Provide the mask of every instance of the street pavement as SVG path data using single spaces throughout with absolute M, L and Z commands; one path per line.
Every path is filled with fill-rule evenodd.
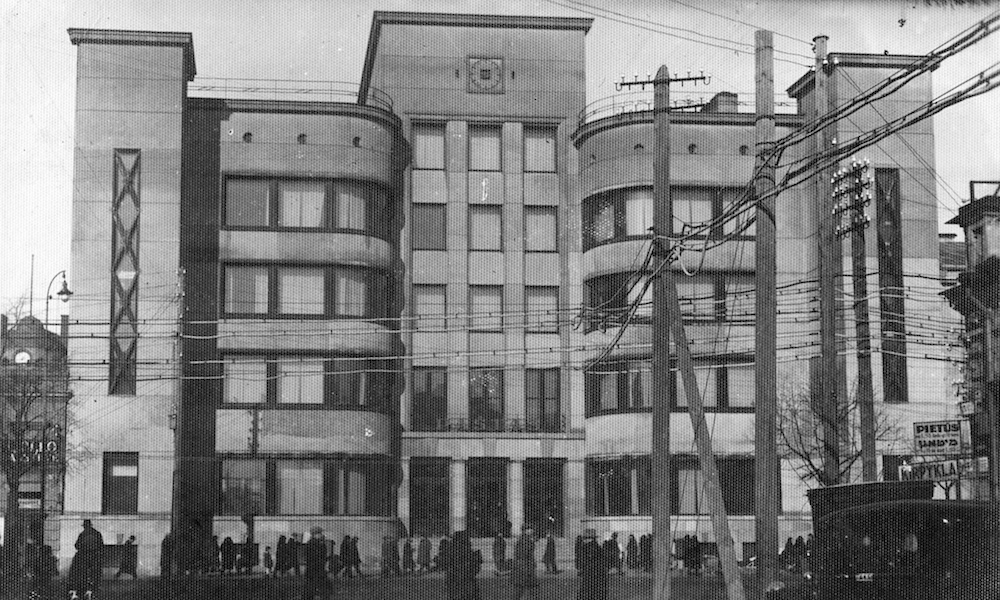
M 100 597 L 93 600 L 209 600 L 214 598 L 230 600 L 296 600 L 301 597 L 302 577 L 268 578 L 258 576 L 203 576 L 177 579 L 171 582 L 148 578 L 136 580 L 104 580 Z M 398 576 L 386 578 L 371 576 L 333 581 L 332 600 L 417 600 L 446 598 L 445 580 L 441 572 L 425 575 Z M 694 576 L 674 573 L 671 597 L 676 600 L 722 600 L 726 597 L 721 578 L 713 576 Z M 630 572 L 622 576 L 609 574 L 609 600 L 650 600 L 652 588 L 652 575 L 643 573 Z M 553 575 L 539 572 L 539 586 L 535 591 L 535 600 L 573 600 L 579 588 L 579 580 L 574 573 L 563 572 Z M 507 600 L 513 598 L 515 591 L 508 577 L 485 572 L 479 576 L 481 600 Z M 761 600 L 752 573 L 745 572 L 743 577 L 748 600 Z M 799 594 L 781 595 L 781 599 L 798 598 Z M 795 587 L 799 582 L 789 580 L 790 587 Z M 56 598 L 69 598 L 58 594 Z

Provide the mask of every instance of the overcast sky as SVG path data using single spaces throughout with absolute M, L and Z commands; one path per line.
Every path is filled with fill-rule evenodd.
M 305 0 L 6 0 L 3 4 L 0 40 L 0 313 L 29 292 L 31 255 L 35 254 L 34 315 L 43 317 L 46 287 L 55 274 L 70 267 L 70 255 L 76 50 L 65 31 L 71 27 L 192 32 L 198 76 L 212 77 L 357 81 L 360 77 L 373 10 L 591 17 L 595 21 L 587 37 L 588 103 L 616 93 L 612 84 L 623 74 L 655 72 L 661 63 L 675 72 L 704 69 L 712 74 L 711 86 L 682 92 L 709 97 L 718 91 L 735 91 L 742 100 L 752 101 L 754 29 L 768 28 L 775 32 L 776 89 L 780 94 L 803 73 L 812 60 L 811 39 L 820 34 L 828 35 L 830 52 L 925 54 L 999 8 L 1000 3 L 970 7 L 926 6 L 923 0 L 801 2 L 789 0 L 619 0 L 613 3 L 596 0 L 430 0 L 414 1 Z M 940 221 L 948 220 L 968 195 L 968 180 L 1000 179 L 1000 90 L 948 109 L 935 118 Z M 947 61 L 934 74 L 935 93 L 942 93 L 1000 59 L 1000 33 Z

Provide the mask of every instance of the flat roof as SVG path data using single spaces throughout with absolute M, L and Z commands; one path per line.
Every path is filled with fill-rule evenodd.
M 102 29 L 68 28 L 68 32 L 71 42 L 75 45 L 86 43 L 122 45 L 173 46 L 182 47 L 184 52 L 184 64 L 185 76 L 188 81 L 192 81 L 196 73 L 192 34 L 188 32 L 170 32 Z
M 827 58 L 829 65 L 828 69 L 839 67 L 854 67 L 881 68 L 901 70 L 912 70 L 917 68 L 920 61 L 929 59 L 924 55 L 877 54 L 836 52 L 828 54 Z M 814 85 L 814 70 L 811 68 L 786 90 L 790 96 L 797 98 L 811 90 Z M 937 68 L 938 63 L 934 63 L 931 67 L 932 71 Z

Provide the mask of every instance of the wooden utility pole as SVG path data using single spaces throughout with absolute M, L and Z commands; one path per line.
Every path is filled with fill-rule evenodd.
M 778 506 L 779 480 L 776 435 L 777 424 L 776 361 L 777 312 L 776 307 L 776 221 L 774 189 L 775 170 L 772 152 L 775 139 L 773 47 L 773 33 L 765 30 L 756 30 L 755 37 L 756 123 L 755 127 L 756 155 L 754 189 L 757 197 L 756 218 L 755 267 L 756 290 L 755 305 L 755 548 L 759 589 L 764 590 L 776 578 L 778 570 Z
M 836 227 L 835 232 L 838 239 L 851 234 L 852 250 L 852 268 L 857 344 L 858 379 L 856 397 L 859 413 L 863 481 L 877 481 L 877 474 L 870 333 L 869 310 L 867 295 L 867 270 L 865 229 L 870 221 L 863 209 L 870 203 L 870 191 L 869 166 L 867 162 L 852 161 L 851 168 L 838 171 L 834 178 L 834 212 L 839 215 L 850 214 L 849 223 Z
M 831 177 L 821 169 L 814 177 L 816 206 L 818 207 L 820 292 L 821 371 L 820 396 L 818 409 L 822 426 L 822 432 L 824 485 L 834 485 L 840 482 L 840 443 L 838 419 L 839 363 L 837 338 L 837 297 L 836 290 L 838 274 L 842 268 L 840 246 L 834 235 L 833 217 L 829 209 L 831 194 Z M 829 110 L 827 79 L 827 36 L 817 36 L 814 40 L 815 51 L 814 120 L 824 118 Z M 823 127 L 814 135 L 816 155 L 831 147 L 833 142 L 828 127 Z
M 665 292 L 668 280 L 661 276 L 653 281 L 653 335 L 652 350 L 653 388 L 659 392 L 653 407 L 651 460 L 653 556 L 654 574 L 653 600 L 669 600 L 673 537 L 671 529 L 671 500 L 670 419 L 671 403 L 670 388 L 670 322 L 664 318 L 668 313 L 668 298 Z M 669 244 L 661 237 L 671 233 L 673 216 L 670 189 L 669 86 L 670 80 L 668 68 L 660 65 L 654 81 L 654 126 L 655 146 L 654 169 L 654 234 L 653 249 L 659 255 L 654 267 L 664 273 L 670 273 Z

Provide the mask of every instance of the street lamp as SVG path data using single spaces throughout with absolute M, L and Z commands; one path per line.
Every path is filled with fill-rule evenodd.
M 63 303 L 67 303 L 73 293 L 68 287 L 66 279 L 66 270 L 64 269 L 54 275 L 47 287 L 45 307 L 45 341 L 44 339 L 46 357 L 44 364 L 43 410 L 44 418 L 42 426 L 42 440 L 40 462 L 41 485 L 40 494 L 40 507 L 42 523 L 42 538 L 40 542 L 44 545 L 44 524 L 46 517 L 47 465 L 51 456 L 48 450 L 50 428 L 56 433 L 55 443 L 58 449 L 59 442 L 58 438 L 63 428 L 59 423 L 54 425 L 49 422 L 49 394 L 52 383 L 51 379 L 50 366 L 52 359 L 48 342 L 49 312 L 49 302 L 53 296 L 51 292 L 52 285 L 58 277 L 62 276 L 62 288 L 54 295 L 59 297 Z
M 68 303 L 69 299 L 73 292 L 69 290 L 65 276 L 67 270 L 62 270 L 54 275 L 47 288 L 45 310 L 45 328 L 48 329 L 49 325 L 49 301 L 52 299 L 51 288 L 56 279 L 61 275 L 62 277 L 62 287 L 55 295 L 59 297 L 63 303 Z

